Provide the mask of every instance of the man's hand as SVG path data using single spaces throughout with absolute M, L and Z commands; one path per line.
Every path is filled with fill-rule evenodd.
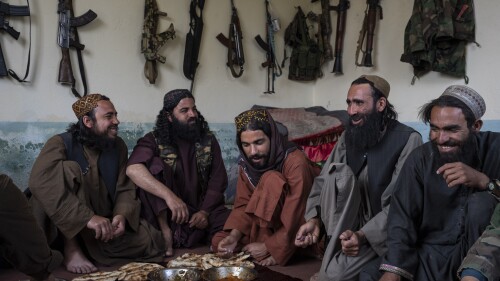
M 300 227 L 297 233 L 295 241 L 295 245 L 299 247 L 306 248 L 306 247 L 318 242 L 319 237 L 320 233 L 319 220 L 320 219 L 315 218 L 311 219 Z
M 364 244 L 366 240 L 364 233 L 361 231 L 354 232 L 350 230 L 347 230 L 342 233 L 339 237 L 341 241 L 342 251 L 346 256 L 357 256 L 359 253 L 360 246 Z
M 246 252 L 250 253 L 251 256 L 256 259 L 261 259 L 267 256 L 268 256 L 269 253 L 266 246 L 263 242 L 255 242 L 253 243 L 247 244 L 242 250 Z
M 165 199 L 165 201 L 168 207 L 171 211 L 172 212 L 172 216 L 171 220 L 176 223 L 179 224 L 185 223 L 187 222 L 189 218 L 189 214 L 187 206 L 183 201 L 172 192 L 169 192 L 169 196 Z
M 380 281 L 400 281 L 402 277 L 394 273 L 389 272 L 385 272 L 379 280 Z
M 239 238 L 235 237 L 235 236 L 230 234 L 230 235 L 226 237 L 219 242 L 217 250 L 218 252 L 223 254 L 226 253 L 230 254 L 233 253 L 237 245 Z
M 113 238 L 118 237 L 124 234 L 125 230 L 126 220 L 124 216 L 122 215 L 117 215 L 113 217 L 112 225 L 113 227 Z
M 463 184 L 469 187 L 476 188 L 482 190 L 484 190 L 490 180 L 488 176 L 461 162 L 446 163 L 437 170 L 437 174 L 441 174 L 445 180 L 448 185 L 448 187 L 452 187 Z
M 107 218 L 96 215 L 94 215 L 87 224 L 87 228 L 94 230 L 96 234 L 94 239 L 100 240 L 104 242 L 107 242 L 113 238 L 113 227 L 111 223 Z
M 198 228 L 199 229 L 205 229 L 208 225 L 208 213 L 205 211 L 201 210 L 193 215 L 189 221 L 189 227 L 193 228 L 194 227 Z

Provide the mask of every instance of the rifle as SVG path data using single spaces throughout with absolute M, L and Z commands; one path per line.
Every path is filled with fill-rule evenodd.
M 383 18 L 382 8 L 380 4 L 380 0 L 367 0 L 367 8 L 365 12 L 365 18 L 364 16 L 363 26 L 360 32 L 360 36 L 357 43 L 358 44 L 356 52 L 356 65 L 358 66 L 373 67 L 372 58 L 373 43 L 376 21 L 377 11 L 380 11 L 380 20 L 384 19 Z M 362 64 L 358 63 L 358 61 L 360 50 L 363 54 Z M 365 36 L 366 36 L 366 46 L 363 52 L 362 47 Z
M 8 33 L 12 37 L 16 40 L 18 40 L 20 33 L 13 28 L 9 23 L 7 19 L 8 16 L 30 16 L 29 2 L 27 6 L 18 6 L 7 4 L 0 0 L 0 29 Z M 25 82 L 25 78 L 26 78 L 29 71 L 29 58 L 27 68 L 26 75 L 23 80 L 19 79 L 13 70 L 9 69 L 8 72 L 5 62 L 2 49 L 0 44 L 0 77 L 5 77 L 9 74 L 16 79 L 21 82 Z
M 330 11 L 335 8 L 329 4 L 330 0 L 321 0 L 321 8 L 322 12 L 319 16 L 319 28 L 317 38 L 318 36 L 318 43 L 323 53 L 323 60 L 329 61 L 333 59 L 333 54 L 332 47 L 330 43 L 330 39 L 332 31 L 331 24 Z M 310 12 L 308 14 L 308 18 L 314 21 L 318 21 L 317 17 L 314 13 Z M 317 2 L 319 0 L 311 0 L 311 3 Z
M 334 65 L 331 73 L 339 74 L 343 74 L 342 65 L 343 42 L 345 33 L 346 17 L 347 11 L 350 7 L 350 3 L 349 0 L 340 0 L 338 5 L 331 8 L 337 12 L 337 24 L 336 29 L 335 50 L 335 54 Z
M 198 58 L 200 47 L 203 28 L 204 22 L 203 24 L 202 13 L 204 6 L 206 0 L 191 0 L 190 7 L 190 29 L 186 37 L 186 42 L 184 58 L 183 66 L 183 70 L 185 77 L 192 81 L 190 91 L 193 92 L 193 88 L 194 80 L 197 68 L 199 64 Z M 199 10 L 199 15 L 198 17 L 197 10 Z
M 266 12 L 266 41 L 264 41 L 260 35 L 255 36 L 255 39 L 261 48 L 266 51 L 266 61 L 262 63 L 262 67 L 267 67 L 267 91 L 263 92 L 266 94 L 271 94 L 275 93 L 274 88 L 274 84 L 275 78 L 282 75 L 282 70 L 277 60 L 275 53 L 274 32 L 278 30 L 277 24 L 273 24 L 273 20 L 269 11 L 269 1 L 265 0 Z
M 89 10 L 81 16 L 77 17 L 74 16 L 72 0 L 58 0 L 58 9 L 57 11 L 59 15 L 58 36 L 57 40 L 58 44 L 61 48 L 62 53 L 62 57 L 60 62 L 58 80 L 62 84 L 67 84 L 71 85 L 71 89 L 76 98 L 80 98 L 81 96 L 75 88 L 75 80 L 71 64 L 71 60 L 69 50 L 70 47 L 76 49 L 78 57 L 79 67 L 82 82 L 84 89 L 83 96 L 85 96 L 87 92 L 87 87 L 82 55 L 81 52 L 85 49 L 85 45 L 81 44 L 78 36 L 77 27 L 83 26 L 94 20 L 98 16 L 91 10 Z
M 244 69 L 243 67 L 244 63 L 244 55 L 242 41 L 242 33 L 236 7 L 234 6 L 234 2 L 235 1 L 231 0 L 232 12 L 231 18 L 231 22 L 229 28 L 229 38 L 227 38 L 220 32 L 216 37 L 222 44 L 228 48 L 227 61 L 226 65 L 230 68 L 232 76 L 236 78 L 240 77 L 243 73 Z M 238 73 L 234 69 L 234 65 L 239 66 L 240 70 Z
M 156 66 L 156 62 L 165 63 L 166 57 L 159 54 L 158 52 L 161 47 L 165 44 L 167 40 L 175 38 L 175 32 L 173 24 L 171 23 L 168 29 L 161 33 L 157 34 L 158 20 L 159 16 L 167 16 L 167 13 L 159 11 L 156 0 L 145 0 L 144 20 L 141 44 L 141 51 L 144 55 L 146 60 L 144 68 L 144 73 L 150 84 L 154 84 L 158 74 Z

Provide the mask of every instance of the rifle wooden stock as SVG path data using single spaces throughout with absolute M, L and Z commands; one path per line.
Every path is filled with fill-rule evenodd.
M 345 31 L 346 21 L 347 10 L 350 6 L 350 2 L 347 0 L 340 0 L 339 5 L 334 7 L 337 12 L 337 24 L 336 28 L 335 51 L 334 64 L 333 68 L 332 73 L 339 74 L 343 74 L 342 63 L 342 57 Z
M 376 5 L 370 5 L 369 8 L 367 18 L 367 33 L 366 42 L 365 53 L 362 64 L 367 67 L 373 67 L 372 58 L 373 42 L 376 23 L 377 7 Z
M 75 79 L 73 74 L 70 56 L 69 49 L 67 48 L 61 48 L 62 53 L 62 57 L 60 62 L 59 69 L 58 82 L 64 84 L 68 84 L 73 86 L 75 83 Z

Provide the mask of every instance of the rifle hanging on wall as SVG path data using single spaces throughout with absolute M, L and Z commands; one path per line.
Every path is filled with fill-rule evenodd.
M 383 20 L 383 15 L 382 8 L 380 4 L 380 0 L 367 0 L 367 8 L 365 11 L 365 15 L 362 27 L 359 38 L 357 43 L 356 56 L 355 62 L 357 66 L 373 67 L 372 59 L 372 55 L 374 35 L 377 17 L 377 12 L 381 13 L 380 14 L 380 20 Z M 363 54 L 362 62 L 359 64 L 359 55 L 361 51 Z M 365 50 L 362 50 L 362 46 L 366 36 L 366 45 Z
M 234 0 L 231 0 L 232 13 L 231 18 L 231 22 L 229 28 L 229 38 L 225 37 L 221 32 L 216 37 L 223 45 L 227 47 L 228 51 L 226 64 L 230 69 L 232 76 L 236 78 L 240 77 L 243 73 L 244 69 L 243 66 L 245 62 L 242 41 L 242 33 L 239 19 L 236 8 L 234 4 Z M 235 66 L 239 67 L 239 73 L 234 68 Z
M 282 70 L 278 62 L 276 55 L 275 49 L 274 32 L 276 32 L 280 29 L 279 26 L 278 19 L 273 19 L 269 11 L 269 1 L 265 0 L 266 14 L 266 41 L 264 41 L 260 35 L 255 36 L 255 39 L 261 48 L 266 51 L 266 61 L 261 64 L 263 67 L 267 67 L 267 90 L 263 93 L 268 94 L 274 94 L 274 82 L 276 78 L 282 75 Z
M 159 11 L 156 0 L 145 0 L 144 20 L 141 44 L 141 51 L 144 55 L 146 60 L 144 68 L 144 73 L 150 84 L 154 84 L 158 75 L 156 62 L 165 63 L 166 57 L 158 53 L 160 49 L 166 42 L 166 41 L 175 38 L 175 32 L 173 24 L 171 23 L 168 29 L 161 33 L 157 34 L 158 20 L 160 16 L 166 17 L 167 13 Z
M 193 92 L 194 81 L 197 68 L 199 64 L 198 58 L 200 47 L 203 28 L 203 23 L 202 14 L 205 2 L 205 0 L 191 0 L 190 7 L 190 29 L 186 36 L 185 55 L 184 53 L 183 72 L 185 77 L 191 80 L 191 92 Z M 199 16 L 197 12 L 197 11 L 199 11 Z
M 97 16 L 97 14 L 91 10 L 78 17 L 74 16 L 72 0 L 58 0 L 58 9 L 57 11 L 59 15 L 58 32 L 57 43 L 61 47 L 62 55 L 59 68 L 58 83 L 71 85 L 71 90 L 75 97 L 80 98 L 81 96 L 75 87 L 76 82 L 73 73 L 69 49 L 72 48 L 76 48 L 81 79 L 84 88 L 83 95 L 84 97 L 87 93 L 87 87 L 86 78 L 82 55 L 85 45 L 81 44 L 78 36 L 77 27 L 83 26 L 94 20 Z
M 31 20 L 29 3 L 27 0 L 27 6 L 19 6 L 11 5 L 0 0 L 0 29 L 8 33 L 12 37 L 16 40 L 18 40 L 20 33 L 12 27 L 6 17 L 13 16 L 30 16 L 30 45 L 29 49 L 27 65 L 25 75 L 23 79 L 19 78 L 17 74 L 11 69 L 7 69 L 1 46 L 0 47 L 0 78 L 5 77 L 9 75 L 15 79 L 19 82 L 28 82 L 26 79 L 29 73 L 30 64 L 31 44 Z
M 350 0 L 340 0 L 338 5 L 331 8 L 337 12 L 337 21 L 335 43 L 334 66 L 331 72 L 339 75 L 343 75 L 342 62 L 342 57 L 344 41 L 345 30 L 346 22 L 346 17 L 347 11 L 350 7 Z
M 311 0 L 311 3 L 321 1 L 321 14 L 318 15 L 310 11 L 307 16 L 311 21 L 318 23 L 318 32 L 316 36 L 318 40 L 318 44 L 322 53 L 322 64 L 326 61 L 331 61 L 333 58 L 333 54 L 332 47 L 330 41 L 332 31 L 331 22 L 330 11 L 333 10 L 333 6 L 330 5 L 330 0 Z

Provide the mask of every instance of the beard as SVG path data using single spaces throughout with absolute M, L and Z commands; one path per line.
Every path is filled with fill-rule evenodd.
M 102 132 L 96 132 L 95 129 L 90 129 L 87 133 L 87 137 L 83 144 L 93 149 L 103 151 L 110 149 L 114 147 L 116 142 L 116 138 L 110 138 L 108 135 L 108 131 Z
M 471 167 L 475 167 L 478 163 L 477 148 L 477 142 L 474 133 L 469 133 L 468 137 L 463 141 L 458 141 L 450 140 L 442 144 L 446 146 L 457 146 L 458 150 L 451 152 L 443 153 L 439 151 L 436 141 L 432 140 L 431 141 L 433 148 L 436 152 L 438 165 L 441 166 L 447 163 L 461 162 Z
M 354 116 L 349 118 L 349 122 L 346 129 L 345 139 L 348 146 L 352 146 L 355 150 L 362 151 L 370 148 L 374 146 L 378 143 L 383 125 L 383 113 L 377 112 L 374 107 L 371 113 Z M 365 121 L 360 125 L 352 125 L 351 119 L 352 121 L 355 117 L 356 120 L 362 119 Z
M 267 167 L 269 158 L 269 154 L 257 154 L 252 156 L 248 159 L 251 165 L 256 169 L 262 169 Z M 264 159 L 264 161 L 260 163 L 255 163 L 254 160 L 261 160 L 259 159 Z
M 190 119 L 185 123 L 184 123 L 180 121 L 174 116 L 173 115 L 172 122 L 172 129 L 175 135 L 181 139 L 188 141 L 192 141 L 193 142 L 200 139 L 202 135 L 202 128 L 201 123 L 199 118 L 195 118 Z M 189 123 L 189 121 L 193 120 L 193 119 L 196 121 L 193 123 Z

